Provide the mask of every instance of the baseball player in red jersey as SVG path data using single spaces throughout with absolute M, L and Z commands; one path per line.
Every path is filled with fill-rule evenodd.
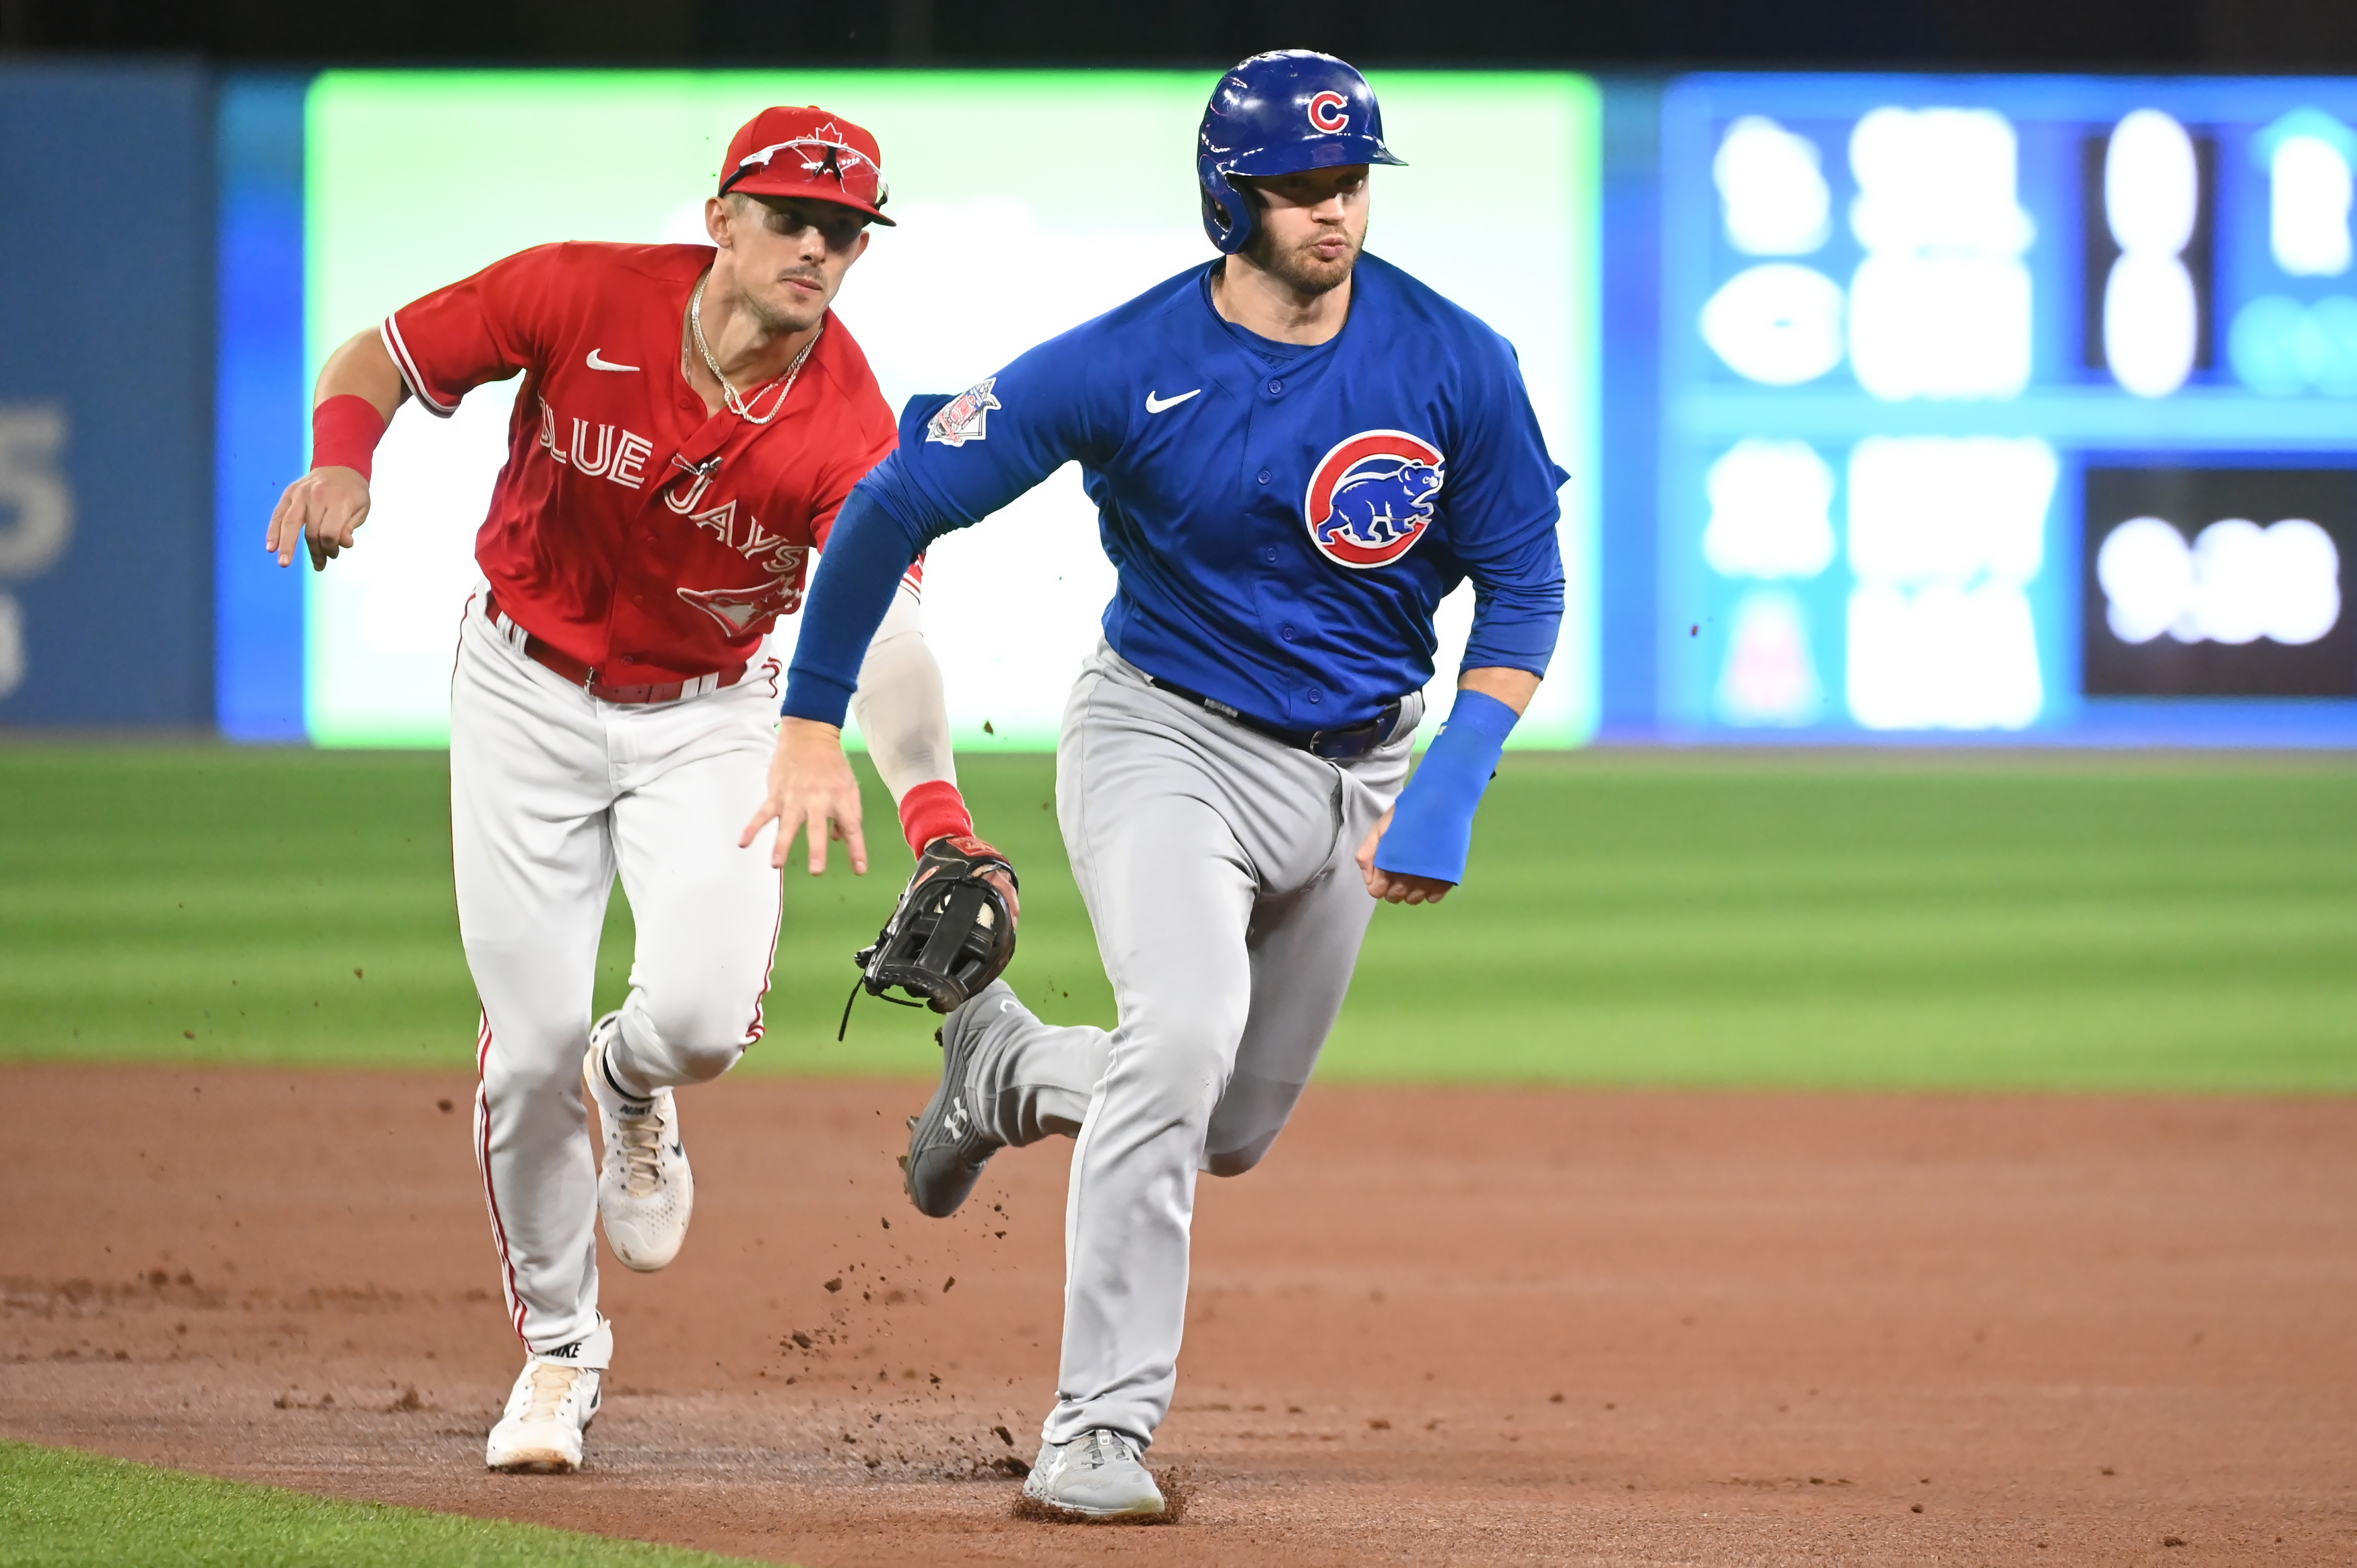
M 508 1308 L 529 1359 L 488 1444 L 493 1469 L 576 1469 L 614 1337 L 598 1307 L 595 1221 L 627 1267 L 661 1269 L 684 1240 L 694 1193 L 672 1090 L 718 1078 L 759 1036 L 781 906 L 774 833 L 737 831 L 769 798 L 779 670 L 759 655 L 763 635 L 801 604 L 811 564 L 851 487 L 895 445 L 895 423 L 861 350 L 828 307 L 885 204 L 877 144 L 860 126 L 815 108 L 770 108 L 737 133 L 705 215 L 712 245 L 554 244 L 526 251 L 404 307 L 330 357 L 316 389 L 314 468 L 286 489 L 267 536 L 283 566 L 307 545 L 317 569 L 350 546 L 368 512 L 371 456 L 389 417 L 408 396 L 446 418 L 471 388 L 522 372 L 505 463 L 476 544 L 483 581 L 467 603 L 452 687 L 453 856 L 461 931 L 482 1006 L 475 1133 Z M 914 848 L 974 832 L 953 780 L 940 672 L 920 635 L 913 569 L 862 671 L 859 717 Z M 630 994 L 617 1013 L 588 1018 L 598 940 L 611 882 L 619 874 L 638 927 Z M 591 1160 L 584 1094 L 600 1115 L 603 1161 Z

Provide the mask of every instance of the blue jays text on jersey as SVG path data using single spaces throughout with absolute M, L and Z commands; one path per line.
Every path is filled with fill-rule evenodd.
M 1342 331 L 1310 348 L 1263 339 L 1222 319 L 1211 302 L 1213 263 L 1175 276 L 1111 312 L 1036 348 L 957 398 L 915 398 L 902 413 L 900 447 L 864 480 L 840 517 L 797 650 L 786 713 L 837 724 L 856 682 L 870 607 L 880 617 L 891 578 L 934 536 L 975 522 L 1076 459 L 1119 582 L 1103 623 L 1110 646 L 1138 668 L 1280 728 L 1307 732 L 1354 725 L 1432 678 L 1435 607 L 1463 579 L 1474 581 L 1478 606 L 1465 667 L 1505 666 L 1544 673 L 1564 603 L 1555 490 L 1566 477 L 1549 459 L 1510 344 L 1482 322 L 1392 265 L 1362 254 Z

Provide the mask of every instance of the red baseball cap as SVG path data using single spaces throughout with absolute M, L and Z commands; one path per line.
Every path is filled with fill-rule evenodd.
M 733 136 L 720 176 L 718 193 L 803 197 L 854 208 L 881 225 L 895 226 L 880 210 L 888 199 L 888 187 L 880 167 L 880 150 L 875 137 L 862 127 L 819 107 L 779 107 L 763 110 Z

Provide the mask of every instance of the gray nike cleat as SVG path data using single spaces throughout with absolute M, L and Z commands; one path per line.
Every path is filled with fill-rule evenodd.
M 1096 1428 L 1063 1444 L 1045 1444 L 1023 1487 L 1025 1498 L 1052 1509 L 1092 1520 L 1157 1517 L 1166 1511 L 1165 1497 L 1142 1461 L 1139 1444 L 1125 1433 Z
M 916 1208 L 931 1218 L 947 1218 L 969 1197 L 989 1158 L 1005 1145 L 977 1124 L 969 1085 L 969 1068 L 987 1022 L 1009 1007 L 1021 1007 L 1006 983 L 996 980 L 947 1016 L 937 1035 L 943 1055 L 942 1079 L 923 1112 L 911 1120 L 909 1150 L 901 1161 L 905 1187 Z

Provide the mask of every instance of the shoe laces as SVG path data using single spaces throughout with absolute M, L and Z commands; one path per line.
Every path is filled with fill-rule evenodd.
M 528 1422 L 554 1421 L 564 1402 L 573 1391 L 582 1369 L 544 1359 L 534 1364 L 529 1376 L 530 1400 L 522 1418 Z
M 1135 1460 L 1136 1455 L 1132 1441 L 1126 1434 L 1106 1429 L 1094 1429 L 1088 1434 L 1081 1458 L 1082 1465 L 1089 1468 L 1097 1468 L 1124 1460 Z
M 661 1169 L 662 1148 L 668 1121 L 657 1109 L 657 1102 L 651 1102 L 644 1114 L 619 1113 L 614 1119 L 615 1132 L 629 1191 L 633 1197 L 644 1198 L 662 1187 L 663 1178 Z

